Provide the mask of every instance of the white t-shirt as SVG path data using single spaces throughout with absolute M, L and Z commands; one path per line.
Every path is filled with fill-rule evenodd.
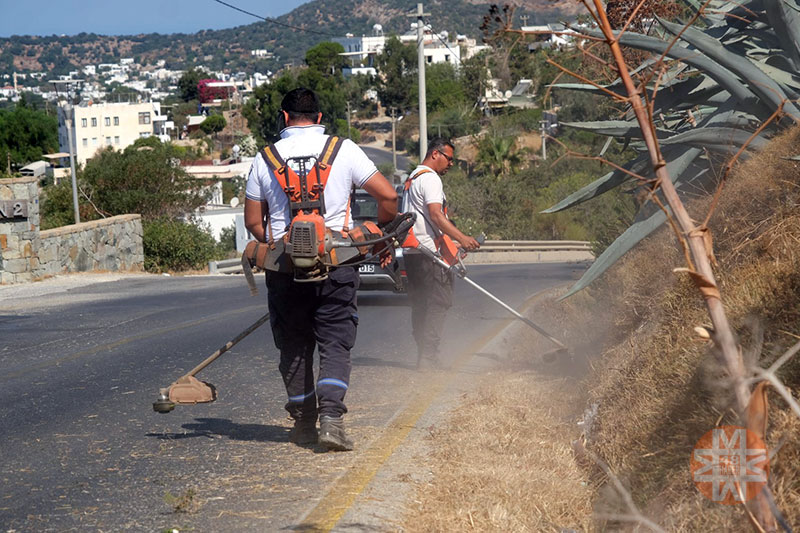
M 411 181 L 411 185 L 403 198 L 403 212 L 412 212 L 418 214 L 413 229 L 414 233 L 421 245 L 432 251 L 438 251 L 434 241 L 442 233 L 432 222 L 428 205 L 433 203 L 445 205 L 446 199 L 441 178 L 436 172 L 424 165 L 419 165 L 409 176 L 418 176 Z
M 338 231 L 342 229 L 352 187 L 363 188 L 364 184 L 378 171 L 375 165 L 357 145 L 349 139 L 345 139 L 332 165 L 328 180 L 324 190 L 325 212 L 324 218 L 328 228 Z M 260 154 L 254 160 L 249 173 L 246 188 L 246 197 L 251 200 L 268 202 L 273 239 L 281 238 L 286 232 L 291 220 L 288 197 Z M 318 158 L 329 136 L 324 133 L 324 126 L 310 125 L 288 127 L 281 131 L 281 139 L 273 145 L 285 162 L 291 157 L 311 156 Z M 289 162 L 290 166 L 297 172 L 296 162 Z M 352 228 L 352 215 L 347 226 Z

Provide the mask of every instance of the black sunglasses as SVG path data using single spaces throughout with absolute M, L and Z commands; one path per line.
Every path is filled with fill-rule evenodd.
M 435 150 L 447 159 L 449 163 L 452 163 L 454 158 L 449 156 L 443 152 L 438 150 Z

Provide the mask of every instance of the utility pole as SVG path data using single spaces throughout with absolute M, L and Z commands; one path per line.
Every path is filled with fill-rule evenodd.
M 426 97 L 425 68 L 424 41 L 424 17 L 431 14 L 424 12 L 422 3 L 417 3 L 417 13 L 408 16 L 417 18 L 417 34 L 418 56 L 419 96 L 419 126 L 420 148 L 420 161 L 423 160 L 427 151 L 427 120 Z
M 522 23 L 521 26 L 522 27 L 527 26 L 527 21 L 529 18 L 529 16 L 527 15 L 520 15 L 520 19 Z
M 396 108 L 392 107 L 390 110 L 392 122 L 391 121 L 392 129 L 392 155 L 393 167 L 396 172 L 397 168 L 396 147 Z
M 546 161 L 546 126 L 547 122 L 543 120 L 544 121 L 540 121 L 541 125 L 541 130 L 542 150 L 542 159 Z
M 349 100 L 345 103 L 347 103 L 347 123 L 348 129 L 347 133 L 348 139 L 351 135 L 351 108 Z
M 77 187 L 77 178 L 76 174 L 73 138 L 73 124 L 74 112 L 72 102 L 70 101 L 69 84 L 80 82 L 84 80 L 53 80 L 49 81 L 54 85 L 58 96 L 58 84 L 67 83 L 67 94 L 63 106 L 59 98 L 59 104 L 63 109 L 69 147 L 72 188 L 74 215 L 75 224 L 79 224 L 80 220 Z

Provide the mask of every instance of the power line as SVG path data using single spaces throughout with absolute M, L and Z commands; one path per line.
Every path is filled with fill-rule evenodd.
M 305 28 L 295 26 L 270 18 L 261 16 L 243 9 L 221 0 L 214 0 L 215 2 L 240 12 L 251 16 L 263 21 L 287 28 L 299 31 L 303 31 L 320 35 L 333 37 L 337 37 L 337 35 Z

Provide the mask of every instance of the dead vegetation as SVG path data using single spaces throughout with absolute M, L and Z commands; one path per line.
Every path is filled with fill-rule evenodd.
M 574 458 L 569 443 L 576 437 L 584 408 L 598 406 L 585 447 L 608 464 L 629 491 L 642 514 L 668 531 L 752 531 L 742 506 L 724 506 L 705 499 L 692 484 L 689 465 L 693 446 L 705 432 L 720 424 L 739 424 L 728 376 L 714 356 L 712 343 L 699 340 L 693 328 L 708 321 L 703 302 L 691 280 L 669 272 L 683 261 L 673 233 L 664 228 L 621 260 L 595 287 L 568 300 L 540 307 L 536 320 L 544 326 L 568 331 L 575 356 L 574 364 L 536 365 L 536 372 L 530 371 L 530 351 L 544 348 L 530 333 L 520 338 L 507 368 L 512 373 L 490 376 L 480 393 L 467 399 L 447 427 L 435 434 L 434 481 L 421 491 L 420 503 L 413 508 L 413 530 L 557 531 L 564 526 L 582 530 L 622 529 L 626 524 L 596 517 L 623 513 L 623 500 L 598 465 L 585 457 Z M 785 158 L 796 155 L 800 128 L 795 128 L 770 143 L 766 150 L 739 166 L 723 192 L 711 223 L 726 310 L 745 353 L 752 352 L 760 367 L 767 367 L 800 339 L 800 163 Z M 771 455 L 770 486 L 788 524 L 800 524 L 800 421 L 772 389 L 766 441 Z M 796 357 L 781 368 L 779 378 L 790 389 L 800 388 L 800 361 Z M 555 381 L 551 374 L 586 370 L 582 381 Z M 690 213 L 707 213 L 707 199 L 689 206 Z M 753 333 L 754 323 L 764 330 L 763 343 Z

